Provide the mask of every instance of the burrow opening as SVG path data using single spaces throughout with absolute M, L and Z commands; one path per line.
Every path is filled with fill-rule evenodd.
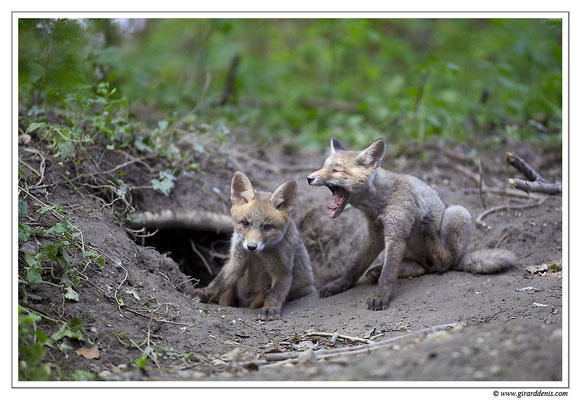
M 166 229 L 158 231 L 154 236 L 144 238 L 143 245 L 156 248 L 161 254 L 166 254 L 170 257 L 179 265 L 180 271 L 189 277 L 199 279 L 198 288 L 207 286 L 218 273 L 229 257 L 230 241 L 230 234 L 221 234 L 178 229 Z

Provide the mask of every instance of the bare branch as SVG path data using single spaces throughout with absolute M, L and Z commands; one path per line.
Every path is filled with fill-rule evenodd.
M 547 182 L 543 177 L 526 162 L 521 158 L 515 154 L 511 152 L 507 152 L 506 157 L 506 161 L 515 168 L 523 173 L 524 176 L 530 181 L 534 181 Z
M 374 344 L 375 342 L 368 339 L 364 339 L 357 337 L 345 336 L 347 335 L 338 334 L 337 337 L 342 339 L 347 340 L 354 342 L 359 342 L 369 344 Z M 311 333 L 306 333 L 306 336 L 314 336 L 333 337 L 335 333 L 320 332 L 309 332 Z
M 536 181 L 530 182 L 522 180 L 516 179 L 509 179 L 509 184 L 512 188 L 519 189 L 527 193 L 531 192 L 542 193 L 551 195 L 560 194 L 562 193 L 562 183 L 549 183 L 545 181 Z

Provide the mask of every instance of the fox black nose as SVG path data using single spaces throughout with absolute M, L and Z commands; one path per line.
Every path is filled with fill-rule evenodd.
M 314 177 L 310 176 L 308 176 L 307 179 L 308 184 L 311 184 L 314 179 Z
M 256 250 L 258 246 L 257 245 L 257 244 L 253 242 L 249 242 L 248 244 L 247 242 L 247 246 L 248 250 L 252 251 Z

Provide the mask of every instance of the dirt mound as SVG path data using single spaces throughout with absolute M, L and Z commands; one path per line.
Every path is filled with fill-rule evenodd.
M 487 208 L 507 203 L 507 207 L 486 217 L 487 228 L 474 229 L 473 247 L 504 247 L 518 254 L 520 266 L 502 275 L 482 276 L 453 272 L 398 281 L 390 308 L 380 312 L 368 311 L 365 304 L 374 286 L 364 280 L 348 291 L 322 300 L 315 294 L 287 303 L 280 321 L 257 322 L 255 310 L 192 302 L 183 292 L 198 281 L 205 285 L 223 264 L 229 235 L 170 230 L 141 238 L 125 226 L 123 216 L 86 186 L 75 188 L 64 183 L 25 195 L 29 208 L 26 222 L 47 228 L 57 219 L 39 214 L 45 204 L 58 204 L 66 218 L 83 233 L 81 248 L 67 249 L 70 265 L 83 266 L 89 250 L 103 257 L 103 264 L 89 262 L 73 287 L 79 299 L 70 299 L 62 286 L 42 284 L 26 288 L 19 301 L 27 308 L 47 316 L 38 325 L 49 334 L 56 332 L 63 321 L 81 318 L 83 339 L 66 336 L 57 341 L 68 345 L 49 350 L 47 361 L 65 374 L 80 369 L 94 372 L 99 379 L 114 380 L 288 379 L 427 380 L 560 380 L 562 285 L 558 266 L 561 258 L 562 214 L 560 197 L 550 198 L 538 207 L 510 209 L 524 200 L 483 192 Z M 274 147 L 234 159 L 224 147 L 205 142 L 206 153 L 217 157 L 198 160 L 201 171 L 190 178 L 180 177 L 169 197 L 150 188 L 152 159 L 128 165 L 123 178 L 127 187 L 136 186 L 131 201 L 138 210 L 205 210 L 228 214 L 230 182 L 234 170 L 244 169 L 258 189 L 271 190 L 286 179 L 295 179 L 299 186 L 299 202 L 294 217 L 309 251 L 318 287 L 341 274 L 364 238 L 365 228 L 358 211 L 350 208 L 334 221 L 324 211 L 331 194 L 324 188 L 309 188 L 304 180 L 310 171 L 298 169 L 319 166 L 325 155 Z M 464 204 L 475 218 L 485 209 L 473 175 L 477 169 L 473 163 L 456 161 L 434 148 L 409 148 L 388 156 L 383 167 L 416 175 L 433 185 L 447 204 Z M 449 322 L 464 328 L 437 336 L 430 335 L 364 356 L 281 369 L 266 360 L 265 354 L 352 347 L 361 345 L 347 340 L 309 339 L 306 332 L 318 331 L 383 340 Z M 507 176 L 517 175 L 503 162 L 504 150 L 500 147 L 478 150 L 484 170 L 484 182 L 490 187 L 504 187 Z M 549 179 L 560 180 L 559 151 L 537 151 L 524 144 L 515 144 L 526 158 L 547 173 Z M 35 237 L 19 247 L 19 275 L 25 274 L 25 253 L 37 254 L 49 239 Z M 75 350 L 95 344 L 101 353 L 99 359 L 86 359 Z M 61 181 L 58 165 L 49 164 L 46 173 L 46 182 Z M 556 260 L 557 266 L 531 276 L 524 267 L 546 263 L 550 267 Z M 119 165 L 124 159 L 109 157 L 109 165 Z M 467 155 L 470 150 L 457 147 L 454 151 Z M 29 160 L 32 167 L 38 167 L 39 160 Z M 278 166 L 267 170 L 262 163 Z M 149 360 L 144 368 L 139 360 Z

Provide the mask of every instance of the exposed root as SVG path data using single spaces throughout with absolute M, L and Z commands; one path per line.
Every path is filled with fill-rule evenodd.
M 509 188 L 484 187 L 483 187 L 482 192 L 495 194 L 509 197 L 530 199 L 533 200 L 539 200 L 544 197 L 533 193 L 529 194 L 524 193 L 518 190 Z M 481 190 L 478 188 L 463 188 L 462 190 L 466 193 L 474 193 Z
M 158 213 L 148 212 L 134 213 L 129 216 L 127 221 L 130 227 L 134 229 L 139 229 L 144 227 L 148 229 L 185 229 L 189 230 L 222 233 L 229 233 L 233 231 L 232 221 L 231 216 L 204 210 L 183 212 L 168 210 L 164 210 Z
M 490 208 L 479 214 L 475 221 L 475 223 L 485 228 L 489 226 L 483 220 L 486 216 L 494 212 L 502 210 L 511 209 L 521 209 L 533 207 L 538 206 L 544 203 L 547 199 L 552 196 L 547 196 L 542 198 L 538 201 L 533 203 L 526 204 L 512 205 L 509 204 L 497 206 Z

